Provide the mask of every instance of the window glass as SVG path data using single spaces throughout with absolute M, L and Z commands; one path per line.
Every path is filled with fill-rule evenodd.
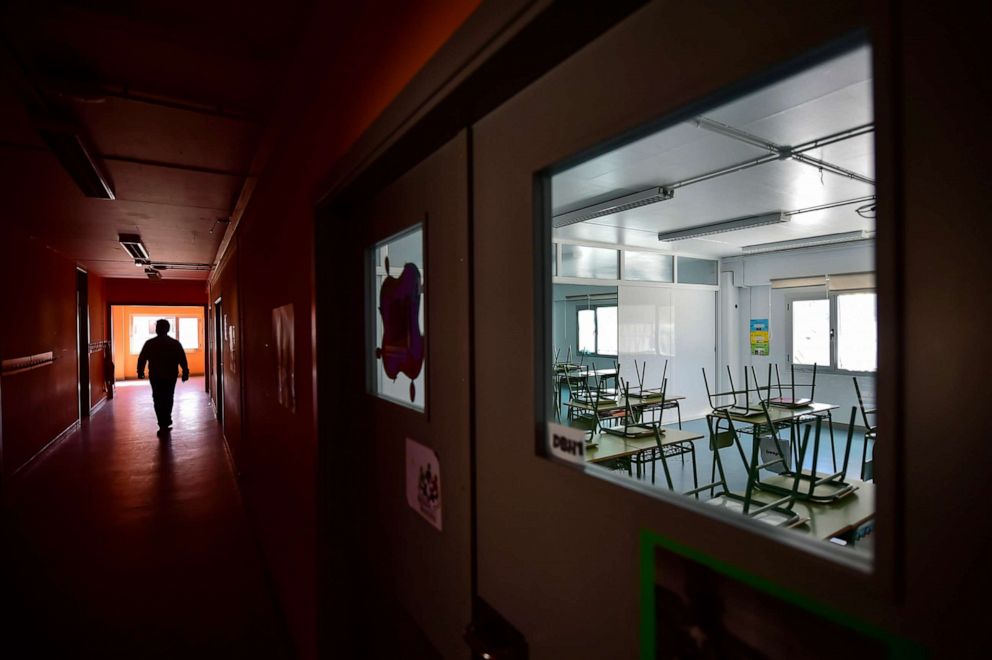
M 797 300 L 792 303 L 792 331 L 793 363 L 805 365 L 830 365 L 830 302 L 828 298 L 820 300 Z
M 586 473 L 676 502 L 702 502 L 756 526 L 779 527 L 783 538 L 798 534 L 833 551 L 869 559 L 873 556 L 874 504 L 873 427 L 864 425 L 853 375 L 865 400 L 875 397 L 876 333 L 873 250 L 875 190 L 874 132 L 870 46 L 848 50 L 765 87 L 715 106 L 698 105 L 683 120 L 605 145 L 585 145 L 590 158 L 547 165 L 548 206 L 535 248 L 538 260 L 557 255 L 558 265 L 546 311 L 537 310 L 545 345 L 535 347 L 545 357 L 543 391 L 548 408 L 546 456 L 577 465 Z M 787 159 L 758 159 L 753 136 Z M 856 414 L 856 423 L 842 434 L 832 427 Z M 582 208 L 564 220 L 554 212 Z M 722 288 L 721 263 L 732 276 Z
M 674 282 L 674 256 L 647 252 L 631 251 L 624 251 L 624 279 L 635 281 L 647 281 L 669 283 Z
M 714 285 L 718 284 L 718 262 L 714 260 L 700 259 L 680 256 L 678 259 L 678 282 L 686 284 L 695 284 Z
M 185 317 L 178 320 L 178 339 L 186 351 L 199 349 L 199 319 L 194 317 Z
M 130 342 L 129 340 L 130 347 L 129 352 L 133 355 L 138 355 L 146 341 L 156 336 L 155 326 L 158 320 L 163 319 L 168 320 L 170 327 L 168 334 L 171 338 L 176 338 L 176 321 L 175 317 L 169 316 L 158 316 L 136 315 L 131 317 Z
M 426 302 L 423 234 L 423 227 L 419 226 L 378 244 L 372 251 L 373 284 L 368 312 L 374 316 L 375 340 L 370 357 L 372 377 L 371 389 L 378 396 L 420 410 L 425 408 L 425 378 L 426 364 L 425 310 Z
M 619 279 L 618 250 L 563 244 L 560 245 L 561 253 L 561 276 L 568 277 L 606 279 Z
M 854 293 L 837 295 L 837 368 L 855 371 L 874 371 L 876 367 L 877 337 L 876 308 L 876 293 Z
M 579 352 L 592 354 L 596 352 L 596 324 L 595 311 L 592 309 L 583 309 L 578 311 L 578 342 Z
M 613 306 L 602 306 L 596 308 L 597 346 L 597 353 L 601 355 L 617 355 L 618 340 L 617 333 L 617 307 Z

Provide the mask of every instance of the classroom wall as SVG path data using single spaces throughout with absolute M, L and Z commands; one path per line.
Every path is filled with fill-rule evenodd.
M 177 323 L 179 318 L 196 318 L 199 322 L 199 339 L 197 348 L 184 345 L 190 372 L 192 376 L 205 375 L 204 309 L 199 307 L 163 306 L 128 306 L 114 305 L 112 309 L 114 372 L 116 381 L 137 379 L 137 363 L 141 347 L 132 345 L 130 328 L 133 316 L 158 316 L 175 318 Z
M 78 420 L 76 322 L 76 273 L 74 263 L 48 247 L 40 240 L 27 236 L 5 221 L 0 224 L 0 296 L 4 306 L 4 323 L 0 324 L 0 359 L 16 358 L 52 351 L 55 358 L 53 364 L 1 377 L 0 382 L 0 404 L 2 410 L 2 443 L 3 475 L 9 475 L 24 465 L 50 442 Z
M 788 347 L 786 297 L 796 289 L 771 289 L 770 279 L 874 271 L 874 243 L 868 242 L 742 257 L 720 260 L 724 286 L 721 296 L 735 296 L 739 305 L 737 316 L 736 349 L 726 337 L 722 340 L 724 356 L 735 356 L 738 369 L 733 374 L 735 386 L 742 387 L 741 367 L 753 367 L 760 382 L 766 381 L 768 364 L 778 364 L 784 380 L 789 378 L 787 356 Z M 818 370 L 815 395 L 816 400 L 838 404 L 840 408 L 834 414 L 834 420 L 846 423 L 857 401 L 851 374 L 829 374 Z M 750 319 L 769 319 L 770 356 L 751 356 L 750 351 Z M 858 381 L 867 404 L 875 401 L 875 381 L 873 377 L 858 376 Z M 806 373 L 796 378 L 800 382 L 808 382 L 811 376 Z M 728 293 L 733 282 L 733 294 Z M 863 426 L 858 414 L 858 426 Z
M 572 362 L 578 362 L 577 312 L 588 304 L 583 300 L 568 300 L 567 296 L 616 294 L 618 307 L 618 354 L 616 358 L 583 356 L 581 363 L 596 368 L 609 368 L 619 361 L 621 378 L 635 385 L 639 381 L 634 367 L 644 370 L 644 380 L 648 387 L 660 387 L 663 375 L 668 381 L 668 393 L 686 397 L 680 404 L 683 420 L 703 417 L 709 410 L 701 369 L 705 367 L 710 377 L 715 370 L 714 349 L 716 341 L 716 296 L 713 290 L 699 288 L 622 283 L 617 287 L 568 284 L 555 284 L 553 290 L 553 349 L 560 349 L 559 360 L 564 360 L 571 346 Z

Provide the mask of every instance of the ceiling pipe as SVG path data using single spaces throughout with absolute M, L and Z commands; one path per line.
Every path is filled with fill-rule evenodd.
M 832 163 L 804 155 L 804 152 L 865 134 L 874 130 L 873 125 L 865 125 L 837 133 L 793 147 L 780 145 L 740 129 L 699 115 L 693 121 L 697 127 L 713 132 L 768 151 L 776 156 L 773 160 L 791 159 L 812 167 L 871 185 L 875 184 L 874 180 Z

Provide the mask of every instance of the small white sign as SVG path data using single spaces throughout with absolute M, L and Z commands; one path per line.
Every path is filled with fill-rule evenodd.
M 438 458 L 434 450 L 407 437 L 406 442 L 406 494 L 408 505 L 438 530 L 442 530 L 442 504 L 440 470 Z
M 585 464 L 585 446 L 586 432 L 582 430 L 551 423 L 548 424 L 547 446 L 549 454 L 561 459 L 580 464 Z

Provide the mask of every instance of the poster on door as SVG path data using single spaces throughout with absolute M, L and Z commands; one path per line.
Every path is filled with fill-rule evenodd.
M 769 355 L 769 328 L 768 319 L 750 319 L 750 341 L 751 355 L 765 356 Z
M 437 529 L 442 531 L 442 504 L 440 470 L 438 456 L 432 449 L 407 437 L 406 442 L 406 493 L 408 505 L 422 517 Z

